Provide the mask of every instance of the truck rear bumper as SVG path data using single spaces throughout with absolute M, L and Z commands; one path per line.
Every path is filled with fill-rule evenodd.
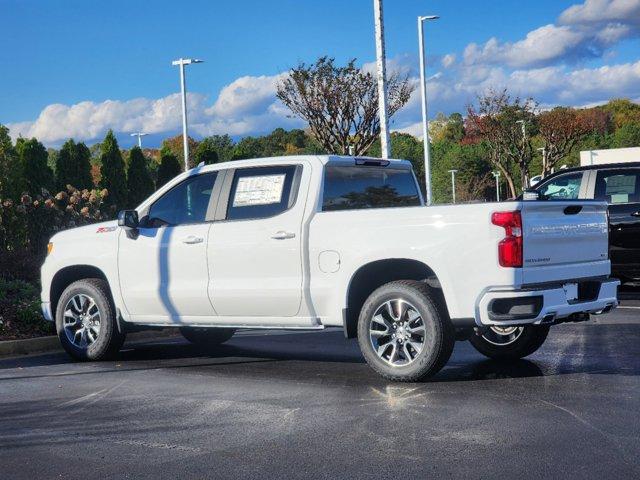
M 539 324 L 550 324 L 573 315 L 582 313 L 595 314 L 605 313 L 618 305 L 617 288 L 620 282 L 614 279 L 597 280 L 569 281 L 561 285 L 543 286 L 517 290 L 497 288 L 486 291 L 481 297 L 476 309 L 476 321 L 477 326 Z

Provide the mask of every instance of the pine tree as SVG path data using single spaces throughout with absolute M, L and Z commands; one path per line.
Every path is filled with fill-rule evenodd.
M 161 150 L 161 160 L 158 172 L 157 184 L 156 187 L 159 188 L 176 176 L 181 173 L 182 169 L 181 165 L 177 157 L 167 148 L 163 147 Z
M 20 196 L 21 192 L 23 179 L 21 173 L 18 157 L 9 135 L 9 131 L 7 127 L 0 125 L 0 199 L 5 199 L 9 198 L 16 199 Z
M 205 138 L 199 143 L 194 156 L 196 165 L 202 163 L 206 165 L 217 163 L 219 162 L 219 157 L 214 144 L 211 138 Z
M 44 189 L 51 191 L 53 187 L 53 173 L 48 164 L 48 153 L 43 144 L 32 138 L 31 140 L 19 139 L 15 146 L 18 153 L 25 188 L 28 193 L 38 195 Z
M 135 147 L 130 150 L 127 174 L 128 206 L 132 208 L 138 205 L 154 191 L 154 185 L 146 164 L 146 160 L 142 151 L 139 147 Z
M 108 195 L 105 199 L 105 203 L 116 210 L 124 207 L 127 203 L 127 188 L 124 162 L 116 139 L 112 130 L 109 130 L 102 144 L 100 157 L 101 165 L 101 177 L 100 186 L 108 191 Z
M 70 139 L 64 143 L 56 158 L 56 166 L 57 188 L 63 190 L 68 184 L 78 189 L 93 188 L 92 178 L 90 172 L 90 152 L 84 143 L 80 143 L 76 144 L 73 139 Z

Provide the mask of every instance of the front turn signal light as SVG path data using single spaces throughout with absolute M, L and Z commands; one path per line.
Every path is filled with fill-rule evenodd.
M 47 255 L 50 255 L 52 253 L 54 245 L 52 244 L 54 243 L 49 242 L 47 246 Z

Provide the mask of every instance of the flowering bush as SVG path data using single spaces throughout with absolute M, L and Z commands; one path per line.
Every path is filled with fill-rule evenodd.
M 39 196 L 22 195 L 19 201 L 5 200 L 0 199 L 0 339 L 17 338 L 50 334 L 54 332 L 52 325 L 44 320 L 41 316 L 38 284 L 40 267 L 45 257 L 47 244 L 51 236 L 62 230 L 99 221 L 106 219 L 101 209 L 103 200 L 107 194 L 106 190 L 80 190 L 68 185 L 66 190 L 52 195 L 44 189 Z
M 24 194 L 17 203 L 9 199 L 0 201 L 0 277 L 33 280 L 38 277 L 38 269 L 46 253 L 46 246 L 51 236 L 61 230 L 91 223 L 105 219 L 101 210 L 103 199 L 107 194 L 107 190 L 79 190 L 69 185 L 66 190 L 53 195 L 42 189 L 42 194 L 35 197 Z

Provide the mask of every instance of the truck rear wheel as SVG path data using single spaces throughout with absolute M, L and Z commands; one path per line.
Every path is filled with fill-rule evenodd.
M 446 363 L 451 355 L 455 341 L 455 330 L 443 310 L 438 308 L 435 297 L 426 284 L 416 281 L 394 281 L 380 287 L 369 296 L 362 307 L 358 322 L 358 341 L 365 360 L 378 373 L 389 380 L 411 382 L 423 380 L 437 373 Z
M 520 359 L 532 354 L 540 348 L 546 339 L 549 331 L 549 326 L 526 325 L 522 326 L 512 326 L 504 327 L 494 326 L 490 327 L 483 333 L 478 335 L 474 335 L 470 338 L 470 342 L 477 351 L 490 358 L 498 360 L 513 360 Z
M 63 348 L 73 357 L 79 360 L 95 361 L 107 359 L 115 355 L 121 347 L 125 339 L 126 334 L 119 332 L 115 311 L 110 298 L 108 284 L 102 279 L 91 278 L 76 281 L 69 285 L 63 292 L 57 303 L 56 314 L 56 330 Z
M 221 344 L 232 338 L 235 332 L 235 329 L 225 328 L 209 328 L 187 327 L 179 328 L 181 333 L 189 342 L 200 345 L 216 345 Z

